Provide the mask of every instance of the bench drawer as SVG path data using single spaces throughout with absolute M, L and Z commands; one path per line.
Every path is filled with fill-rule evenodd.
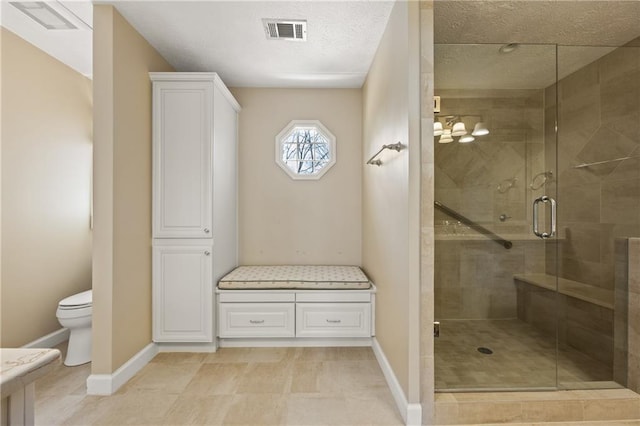
M 371 330 L 371 305 L 368 303 L 296 303 L 296 337 L 369 337 L 372 335 Z
M 220 303 L 218 316 L 219 318 L 219 337 L 223 338 L 234 337 L 295 337 L 295 318 L 294 303 Z

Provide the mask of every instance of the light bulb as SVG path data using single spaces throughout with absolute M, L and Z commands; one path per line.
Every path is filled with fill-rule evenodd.
M 481 122 L 479 122 L 475 124 L 474 129 L 472 132 L 473 137 L 474 136 L 483 136 L 489 134 L 489 131 L 485 123 Z
M 451 135 L 451 130 L 449 129 L 445 129 L 443 134 L 444 135 L 440 136 L 439 143 L 449 143 L 453 142 L 453 138 Z
M 441 136 L 443 133 L 443 126 L 441 122 L 437 121 L 435 121 L 434 124 L 434 136 Z
M 465 124 L 462 122 L 458 122 L 453 125 L 452 132 L 451 131 L 452 136 L 461 136 L 467 134 L 466 127 L 465 129 Z
M 469 143 L 474 141 L 476 139 L 471 135 L 464 135 L 459 138 L 459 143 Z

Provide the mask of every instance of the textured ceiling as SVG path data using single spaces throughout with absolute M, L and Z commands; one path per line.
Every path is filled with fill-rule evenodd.
M 505 54 L 499 52 L 501 45 L 494 44 L 484 45 L 460 45 L 436 44 L 434 53 L 435 73 L 435 84 L 438 89 L 537 89 L 545 88 L 555 83 L 557 77 L 561 79 L 612 51 L 615 48 L 607 47 L 558 46 L 546 44 L 528 45 L 520 45 L 515 51 Z M 556 78 L 556 60 L 558 73 Z
M 640 36 L 640 0 L 613 0 L 603 1 L 581 0 L 517 0 L 513 1 L 487 0 L 436 0 L 434 6 L 436 43 L 531 43 L 538 44 L 545 43 L 586 46 L 620 46 Z
M 363 0 L 345 1 L 303 0 L 290 1 L 113 1 L 113 5 L 180 71 L 218 71 L 230 86 L 277 87 L 361 87 L 389 16 L 393 3 L 389 1 Z M 498 55 L 499 45 L 514 42 L 589 46 L 620 46 L 640 36 L 640 0 L 601 1 L 581 0 L 529 0 L 511 1 L 489 0 L 436 0 L 434 5 L 435 23 L 435 39 L 437 43 L 498 43 L 494 46 L 436 47 L 436 84 L 438 88 L 544 88 L 555 80 L 555 55 L 549 51 L 554 47 L 524 46 L 509 55 Z M 48 31 L 2 0 L 1 24 L 85 75 L 91 75 L 92 31 Z M 305 43 L 267 40 L 261 28 L 261 18 L 307 19 L 309 41 Z M 559 74 L 563 76 L 589 63 L 610 51 L 606 48 L 560 47 L 558 52 Z M 62 4 L 91 25 L 91 4 L 89 0 L 63 0 Z
M 556 81 L 556 58 L 558 63 L 558 78 L 563 77 L 607 54 L 616 46 L 624 45 L 640 36 L 640 1 L 552 1 L 540 0 L 518 1 L 486 1 L 482 0 L 452 1 L 436 0 L 434 7 L 435 27 L 435 83 L 437 89 L 537 89 L 547 87 Z M 500 46 L 506 43 L 524 43 L 517 50 L 508 54 L 499 53 Z M 556 51 L 555 43 L 560 45 Z M 466 44 L 461 46 L 448 44 Z
M 190 2 L 180 1 L 162 2 L 134 1 L 112 2 L 119 11 L 178 71 L 213 71 L 219 73 L 228 86 L 278 87 L 361 87 L 363 83 L 385 28 L 393 3 L 389 1 L 299 1 L 220 1 Z M 289 19 L 307 19 L 307 42 L 297 42 L 267 39 L 262 26 L 262 18 Z

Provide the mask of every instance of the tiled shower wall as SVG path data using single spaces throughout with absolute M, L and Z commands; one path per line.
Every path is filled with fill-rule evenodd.
M 516 289 L 513 279 L 514 274 L 544 272 L 544 248 L 539 240 L 530 236 L 532 198 L 541 195 L 541 190 L 532 191 L 529 186 L 534 176 L 544 171 L 543 108 L 543 90 L 494 90 L 488 91 L 440 90 L 435 93 L 441 97 L 441 112 L 435 117 L 443 122 L 446 115 L 461 115 L 469 131 L 481 117 L 491 131 L 489 135 L 478 137 L 474 142 L 466 144 L 456 143 L 442 144 L 435 142 L 435 199 L 513 242 L 513 247 L 508 250 L 438 211 L 435 215 L 435 284 L 436 292 L 435 311 L 437 319 L 492 319 L 516 317 Z M 500 221 L 501 214 L 507 216 L 506 220 Z
M 475 142 L 464 144 L 455 142 L 446 144 L 435 143 L 436 169 L 436 198 L 443 203 L 482 224 L 509 234 L 516 234 L 528 231 L 527 218 L 530 212 L 527 196 L 532 173 L 543 172 L 544 150 L 543 127 L 543 92 L 539 90 L 499 90 L 485 91 L 453 90 L 436 90 L 435 94 L 441 96 L 441 112 L 435 117 L 442 122 L 445 116 L 461 115 L 469 131 L 473 130 L 473 125 L 482 118 L 490 130 L 490 135 L 476 137 Z M 436 225 L 449 218 L 441 214 L 436 214 Z M 501 214 L 506 214 L 509 218 L 503 222 L 498 219 Z
M 626 157 L 640 157 L 640 47 L 627 47 L 617 49 L 559 81 L 558 88 L 558 168 L 557 173 L 558 195 L 558 223 L 564 236 L 559 245 L 558 272 L 561 277 L 613 290 L 615 265 L 614 246 L 615 238 L 640 237 L 640 158 L 636 158 L 579 168 L 574 166 Z M 547 89 L 545 107 L 547 117 L 555 115 L 555 86 Z M 562 71 L 563 58 L 571 54 L 575 47 L 559 47 L 558 62 Z M 552 256 L 548 256 L 547 272 L 554 273 L 555 248 L 549 245 Z M 546 131 L 552 133 L 552 122 L 548 122 Z M 555 150 L 555 144 L 547 144 L 548 149 Z M 547 156 L 551 157 L 556 154 L 550 151 Z

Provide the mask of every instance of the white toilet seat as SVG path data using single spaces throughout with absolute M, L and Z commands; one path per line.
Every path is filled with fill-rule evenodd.
M 92 307 L 92 303 L 88 303 L 88 304 L 81 305 L 69 306 L 60 305 L 59 304 L 58 309 L 65 310 L 72 310 L 85 308 L 90 307 Z
M 75 294 L 66 298 L 62 300 L 58 303 L 59 308 L 69 308 L 80 307 L 91 306 L 92 302 L 92 290 L 88 290 L 83 292 Z

